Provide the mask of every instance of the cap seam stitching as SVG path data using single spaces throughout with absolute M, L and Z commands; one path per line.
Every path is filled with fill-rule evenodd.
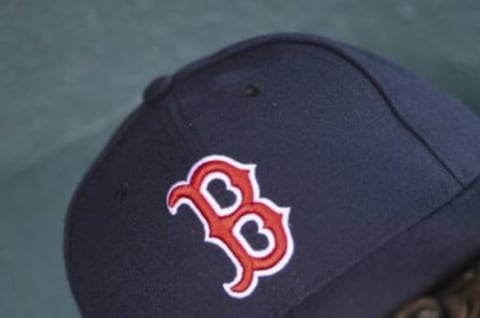
M 182 128 L 180 126 L 177 122 L 174 116 L 170 107 L 168 109 L 169 116 L 174 125 L 176 129 L 177 134 L 182 138 L 185 149 L 186 148 L 189 150 L 191 159 L 195 161 L 200 159 L 200 157 L 206 156 L 209 152 L 208 148 L 196 130 L 192 127 L 188 128 L 191 136 L 198 145 L 198 149 L 196 150 L 190 147 L 186 136 L 188 133 L 187 131 L 183 132 Z M 182 109 L 183 102 L 176 92 L 172 89 L 172 97 L 174 101 L 177 106 L 178 113 L 184 123 L 189 123 L 188 119 L 184 113 Z M 224 193 L 220 191 L 219 193 L 220 197 L 224 203 L 229 201 Z M 213 186 L 214 190 L 220 190 L 220 186 L 214 184 Z

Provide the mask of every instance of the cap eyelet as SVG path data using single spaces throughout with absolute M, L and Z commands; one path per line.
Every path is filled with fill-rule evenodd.
M 261 86 L 255 83 L 252 83 L 245 86 L 244 91 L 244 93 L 246 96 L 253 97 L 257 96 L 262 93 L 262 89 Z
M 121 204 L 125 204 L 127 200 L 128 194 L 128 182 L 123 182 L 125 183 L 122 183 L 115 193 L 115 198 L 117 202 Z

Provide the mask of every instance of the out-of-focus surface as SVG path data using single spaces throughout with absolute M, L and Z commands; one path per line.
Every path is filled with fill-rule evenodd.
M 154 76 L 173 72 L 182 65 L 231 43 L 255 35 L 278 31 L 308 32 L 337 38 L 386 56 L 428 78 L 475 109 L 480 110 L 480 1 L 397 0 L 261 1 L 182 0 L 170 1 L 141 0 L 133 1 L 76 1 L 72 0 L 26 1 L 2 0 L 0 4 L 0 301 L 0 317 L 79 317 L 66 282 L 62 256 L 62 235 L 65 211 L 70 197 L 81 176 L 121 119 L 139 103 L 142 90 Z

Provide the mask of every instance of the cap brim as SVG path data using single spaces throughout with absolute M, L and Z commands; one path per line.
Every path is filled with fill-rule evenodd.
M 375 251 L 316 293 L 309 297 L 289 312 L 286 317 L 328 317 L 385 318 L 396 308 L 411 299 L 420 295 L 460 270 L 480 254 L 480 180 L 478 179 L 446 204 Z

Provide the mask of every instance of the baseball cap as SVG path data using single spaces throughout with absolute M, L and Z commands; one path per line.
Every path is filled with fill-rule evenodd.
M 73 197 L 67 215 L 65 235 L 65 262 L 72 291 L 83 317 L 347 317 L 366 318 L 385 317 L 402 304 L 431 288 L 480 254 L 480 119 L 460 103 L 405 69 L 365 51 L 331 39 L 303 34 L 272 34 L 240 42 L 189 65 L 170 76 L 162 76 L 153 81 L 144 92 L 142 103 L 123 123 L 86 174 Z

